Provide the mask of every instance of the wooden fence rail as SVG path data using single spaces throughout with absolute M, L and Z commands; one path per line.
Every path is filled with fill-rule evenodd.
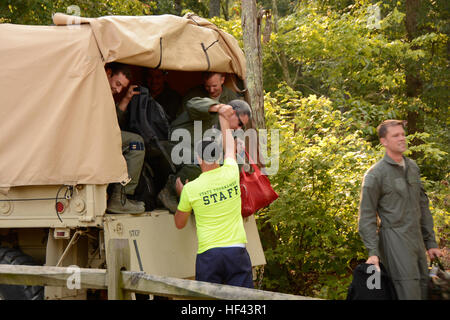
M 129 265 L 129 249 L 127 240 L 119 239 L 111 239 L 109 243 L 111 250 L 107 261 L 109 269 L 94 269 L 66 267 L 38 266 L 12 265 L 0 265 L 0 284 L 21 285 L 30 285 L 68 287 L 76 279 L 77 289 L 108 289 L 108 299 L 114 300 L 131 299 L 131 292 L 136 293 L 169 297 L 196 299 L 251 300 L 310 300 L 314 298 L 267 291 L 182 279 L 152 275 L 143 272 L 125 271 Z

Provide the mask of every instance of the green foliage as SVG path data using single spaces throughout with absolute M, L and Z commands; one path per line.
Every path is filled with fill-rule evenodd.
M 213 23 L 219 28 L 233 36 L 239 42 L 239 46 L 243 49 L 243 42 L 242 29 L 240 17 L 236 17 L 233 19 L 228 20 L 228 21 L 222 18 L 216 17 L 214 17 L 209 20 Z
M 450 203 L 449 186 L 450 174 L 448 174 L 444 180 L 435 182 L 436 181 L 425 181 L 425 186 L 430 202 L 430 209 L 432 213 L 434 221 L 434 227 L 436 235 L 437 240 L 441 248 L 448 247 L 450 239 Z
M 307 80 L 304 84 L 314 88 L 320 93 L 332 97 L 342 97 L 343 93 L 348 92 L 353 96 L 364 97 L 367 93 L 396 91 L 401 90 L 404 83 L 402 69 L 395 63 L 404 60 L 405 56 L 418 56 L 408 50 L 408 45 L 400 41 L 391 41 L 387 39 L 376 29 L 368 28 L 369 24 L 368 18 L 370 14 L 365 7 L 343 13 L 335 12 L 321 13 L 313 5 L 301 7 L 296 13 L 285 18 L 280 21 L 278 35 L 274 36 L 272 43 L 276 51 L 283 51 L 294 61 L 298 62 L 301 66 L 302 80 Z
M 421 8 L 419 25 L 420 31 L 410 43 L 406 38 L 404 3 L 400 1 L 381 1 L 373 5 L 371 1 L 360 0 L 350 5 L 345 1 L 313 1 L 300 3 L 294 13 L 284 17 L 278 21 L 278 33 L 273 33 L 269 44 L 264 47 L 264 84 L 266 91 L 274 92 L 281 80 L 286 80 L 285 74 L 290 74 L 296 81 L 290 84 L 294 90 L 301 91 L 306 95 L 313 94 L 328 97 L 332 102 L 334 109 L 346 112 L 346 116 L 354 119 L 353 126 L 355 130 L 361 130 L 366 138 L 375 146 L 378 142 L 375 129 L 380 122 L 388 118 L 407 119 L 408 113 L 417 112 L 423 120 L 423 128 L 425 132 L 442 128 L 445 132 L 449 122 L 448 109 L 449 94 L 448 51 L 449 31 L 443 22 L 448 20 L 448 7 L 441 1 L 436 1 Z M 407 94 L 406 70 L 414 70 L 418 75 L 422 84 L 419 95 L 412 97 Z M 445 172 L 438 167 L 448 168 L 448 159 L 433 163 L 427 162 L 427 168 L 437 170 L 428 174 L 435 179 L 442 179 Z M 448 152 L 447 147 L 450 143 L 448 134 L 441 134 L 435 141 L 434 149 Z M 287 66 L 282 65 L 281 55 L 286 56 Z M 413 153 L 414 158 L 424 156 L 419 153 Z
M 437 143 L 433 141 L 432 136 L 428 133 L 417 133 L 408 136 L 407 139 L 410 145 L 408 150 L 404 155 L 410 156 L 414 153 L 419 155 L 416 158 L 416 162 L 421 169 L 422 176 L 426 179 L 438 180 L 441 177 L 445 177 L 449 171 L 448 160 L 448 152 L 446 152 L 437 146 Z M 418 145 L 411 145 L 410 142 L 414 139 L 419 139 L 422 143 Z
M 167 14 L 182 15 L 187 12 L 192 12 L 200 16 L 204 17 L 208 17 L 209 9 L 209 1 L 187 0 L 183 0 L 179 1 L 180 7 L 179 9 L 175 7 L 175 1 L 171 0 L 157 0 L 151 2 L 155 3 L 156 10 L 154 14 Z M 180 12 L 177 10 L 181 10 Z
M 189 0 L 181 0 L 177 1 L 167 0 L 110 0 L 102 1 L 80 0 L 5 0 L 0 2 L 0 23 L 7 22 L 21 24 L 47 25 L 52 24 L 52 14 L 58 12 L 70 14 L 78 14 L 78 12 L 70 11 L 70 6 L 77 6 L 80 8 L 79 15 L 85 17 L 96 17 L 112 15 L 148 15 L 153 14 L 157 15 L 170 14 L 181 16 L 189 12 L 192 12 L 200 16 L 205 17 L 209 17 L 209 1 Z M 226 20 L 240 18 L 240 1 L 228 1 L 222 3 L 221 14 Z
M 266 96 L 265 101 L 267 128 L 280 130 L 280 164 L 278 173 L 270 179 L 281 197 L 258 218 L 274 227 L 273 231 L 278 241 L 276 246 L 267 250 L 268 268 L 276 265 L 276 277 L 269 276 L 265 284 L 268 289 L 284 291 L 288 288 L 294 293 L 304 295 L 323 295 L 327 286 L 334 286 L 348 275 L 350 260 L 363 258 L 365 253 L 357 232 L 357 221 L 361 178 L 364 173 L 380 154 L 363 139 L 361 131 L 351 130 L 352 119 L 346 119 L 340 111 L 333 110 L 331 100 L 314 96 L 305 97 L 284 85 L 280 85 L 279 90 Z M 329 294 L 336 291 L 330 289 Z
M 52 24 L 52 14 L 59 12 L 73 15 L 78 14 L 83 17 L 95 17 L 111 15 L 147 15 L 151 14 L 155 7 L 153 1 L 123 0 L 92 1 L 88 0 L 58 0 L 54 1 L 44 0 L 7 0 L 0 3 L 0 17 L 11 23 L 23 24 L 46 25 Z M 79 7 L 79 13 L 77 10 L 74 6 Z
M 285 16 L 292 13 L 296 7 L 297 1 L 285 0 L 278 0 L 276 1 L 277 5 L 278 13 L 281 16 Z M 263 8 L 267 10 L 268 9 L 272 9 L 273 7 L 273 0 L 258 0 L 257 3 Z

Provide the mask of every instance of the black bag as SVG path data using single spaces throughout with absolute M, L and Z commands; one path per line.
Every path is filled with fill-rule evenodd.
M 162 106 L 155 100 L 151 96 L 148 89 L 143 86 L 139 87 L 140 94 L 133 96 L 128 107 L 130 113 L 128 127 L 129 125 L 129 131 L 136 133 L 142 136 L 146 144 L 149 143 L 154 143 L 155 140 L 168 140 L 169 130 L 169 124 L 168 117 Z
M 128 107 L 129 112 L 128 127 L 128 131 L 129 131 L 139 134 L 144 140 L 146 149 L 146 153 L 153 157 L 160 155 L 163 155 L 173 172 L 177 172 L 168 154 L 166 149 L 160 141 L 169 141 L 169 124 L 168 117 L 162 106 L 155 100 L 151 96 L 148 89 L 144 87 L 139 87 L 140 94 L 133 96 Z
M 353 272 L 353 279 L 348 289 L 347 300 L 398 300 L 397 295 L 393 284 L 384 266 L 380 263 L 379 287 L 369 287 L 368 282 L 371 282 L 369 278 L 374 276 L 374 272 L 367 269 L 374 265 L 362 263 L 355 268 Z
M 138 185 L 134 194 L 134 199 L 145 203 L 145 207 L 146 211 L 154 210 L 157 206 L 157 195 L 161 188 L 161 181 L 167 179 L 167 175 L 166 170 L 161 170 L 161 166 L 155 165 L 154 161 L 166 161 L 173 173 L 176 170 L 164 146 L 167 142 L 169 137 L 169 123 L 167 114 L 161 105 L 155 100 L 151 96 L 148 89 L 144 87 L 139 87 L 140 94 L 133 96 L 128 108 L 127 131 L 133 132 L 139 134 L 144 140 L 146 152 L 146 157 Z
M 450 300 L 450 273 L 446 271 L 439 259 L 437 258 L 430 262 L 430 278 L 428 284 L 428 299 L 433 300 Z

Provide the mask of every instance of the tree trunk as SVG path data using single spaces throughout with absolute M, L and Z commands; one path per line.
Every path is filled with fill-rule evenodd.
M 280 66 L 282 70 L 283 79 L 291 88 L 295 88 L 300 69 L 300 67 L 297 68 L 296 74 L 292 77 L 289 70 L 289 66 L 288 59 L 284 51 L 282 50 L 277 54 L 275 51 L 274 53 Z M 274 33 L 278 33 L 278 17 L 277 0 L 272 0 L 272 7 L 273 25 Z
M 181 0 L 175 0 L 174 3 L 174 8 L 176 12 L 177 15 L 180 16 L 181 16 L 182 8 L 181 4 Z
M 225 0 L 222 5 L 222 12 L 225 20 L 228 21 L 229 19 L 229 0 Z
M 245 79 L 248 90 L 248 96 L 253 115 L 254 127 L 262 129 L 265 128 L 264 99 L 263 90 L 262 63 L 261 34 L 261 13 L 257 8 L 255 0 L 242 1 L 242 27 L 243 33 L 244 51 L 246 59 L 246 79 Z
M 407 40 L 410 42 L 418 36 L 417 31 L 417 20 L 421 2 L 420 0 L 406 0 L 406 16 L 405 20 L 407 35 Z M 408 98 L 418 97 L 420 95 L 422 87 L 422 83 L 419 77 L 419 69 L 414 65 L 408 65 L 406 69 L 406 94 Z M 423 118 L 421 115 L 419 110 L 408 110 L 407 114 L 408 128 L 408 133 L 410 134 L 423 131 Z M 419 141 L 413 141 L 413 144 L 417 145 Z
M 220 17 L 220 0 L 210 0 L 209 11 L 209 18 L 216 17 L 214 16 Z

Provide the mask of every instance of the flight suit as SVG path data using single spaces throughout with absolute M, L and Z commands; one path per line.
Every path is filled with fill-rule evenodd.
M 383 159 L 370 168 L 365 174 L 362 186 L 358 226 L 360 234 L 370 256 L 378 256 L 392 278 L 399 299 L 426 299 L 427 295 L 428 268 L 426 255 L 425 251 L 431 248 L 437 248 L 433 226 L 433 220 L 429 208 L 429 201 L 421 183 L 419 168 L 413 160 L 404 157 L 405 168 L 398 164 L 386 154 Z M 377 215 L 381 222 L 378 229 L 377 220 Z

